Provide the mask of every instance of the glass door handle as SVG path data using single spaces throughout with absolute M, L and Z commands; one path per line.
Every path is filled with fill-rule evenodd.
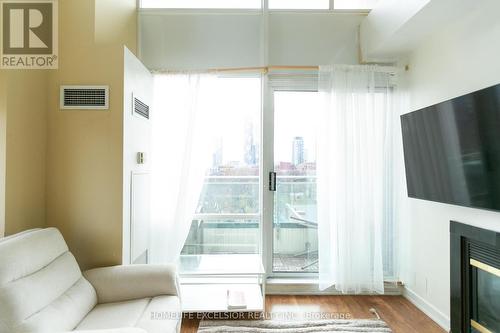
M 270 173 L 269 171 L 269 191 L 276 191 L 276 172 L 271 171 Z

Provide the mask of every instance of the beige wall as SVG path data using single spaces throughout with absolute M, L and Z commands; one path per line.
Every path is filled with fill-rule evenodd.
M 0 237 L 4 228 L 7 235 L 35 227 L 55 226 L 61 230 L 82 268 L 121 263 L 122 255 L 122 183 L 123 107 L 123 45 L 136 52 L 136 0 L 77 0 L 79 1 L 59 1 L 59 70 L 0 71 Z M 63 84 L 104 84 L 110 86 L 110 109 L 106 111 L 59 111 L 59 86 Z
M 9 235 L 23 230 L 45 226 L 45 183 L 47 111 L 47 84 L 48 72 L 44 71 L 4 70 L 0 72 L 0 237 L 4 234 Z
M 91 267 L 122 263 L 122 181 L 123 107 L 123 45 L 136 52 L 136 0 L 80 0 L 78 1 L 59 1 L 59 60 L 59 70 L 51 72 L 49 79 L 47 179 L 47 225 L 58 227 L 62 232 L 69 246 L 83 269 Z M 59 111 L 59 88 L 60 84 L 104 84 L 110 86 L 110 109 L 106 111 Z
M 5 169 L 6 147 L 6 122 L 7 118 L 6 99 L 6 83 L 5 72 L 0 70 L 0 237 L 4 237 L 5 225 Z
M 6 129 L 6 171 L 5 194 L 5 233 L 8 235 L 32 228 L 45 226 L 45 199 L 47 123 L 47 86 L 48 72 L 44 70 L 11 70 L 6 74 L 7 78 L 6 92 L 7 96 L 7 111 L 8 125 Z

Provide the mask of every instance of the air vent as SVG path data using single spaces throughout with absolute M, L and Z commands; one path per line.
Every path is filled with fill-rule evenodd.
M 149 119 L 150 115 L 150 109 L 148 105 L 147 105 L 139 99 L 135 97 L 134 98 L 134 109 L 133 111 L 135 115 L 148 119 Z
M 61 86 L 60 91 L 60 109 L 78 109 L 101 110 L 109 109 L 109 86 Z

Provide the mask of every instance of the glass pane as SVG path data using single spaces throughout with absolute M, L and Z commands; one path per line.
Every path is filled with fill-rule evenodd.
M 329 0 L 269 0 L 269 9 L 329 9 Z
M 210 122 L 207 126 L 212 129 L 211 136 L 206 138 L 212 142 L 212 165 L 206 172 L 206 177 L 196 214 L 259 214 L 259 185 L 260 125 L 261 87 L 259 78 L 219 78 L 204 86 L 200 102 L 209 114 Z
M 316 181 L 316 114 L 320 106 L 320 98 L 318 93 L 312 92 L 275 92 L 274 96 L 275 128 L 274 158 L 277 175 L 277 189 L 274 196 L 273 268 L 274 272 L 317 272 L 318 247 L 317 242 Z
M 370 9 L 374 8 L 378 0 L 334 0 L 334 9 Z
M 252 254 L 240 254 L 236 255 L 227 254 L 213 255 L 208 256 L 200 255 L 184 255 L 180 257 L 179 274 L 202 274 L 206 275 L 217 274 L 262 274 L 265 272 L 262 264 L 262 260 L 260 255 Z M 241 277 L 239 278 L 237 282 L 242 283 Z M 254 283 L 249 276 L 250 283 Z
M 206 127 L 211 130 L 207 132 L 206 140 L 210 143 L 211 165 L 206 171 L 205 181 L 187 239 L 184 245 L 181 255 L 251 254 L 259 253 L 260 243 L 260 183 L 259 179 L 260 151 L 261 85 L 260 78 L 252 77 L 240 78 L 212 78 L 204 78 L 200 83 L 200 91 L 198 103 L 199 111 L 205 113 Z
M 474 315 L 476 321 L 482 326 L 493 332 L 500 332 L 500 297 L 497 296 L 500 294 L 500 277 L 478 268 L 477 271 L 477 307 L 476 312 Z
M 259 220 L 228 220 L 195 220 L 193 221 L 186 241 L 182 250 L 181 255 L 231 254 L 255 254 L 259 252 Z
M 255 214 L 259 212 L 259 183 L 258 168 L 256 164 L 255 167 L 244 170 L 253 175 L 239 176 L 234 174 L 243 171 L 243 168 L 228 169 L 221 172 L 215 169 L 206 179 L 198 207 L 197 213 L 210 214 Z
M 167 8 L 178 9 L 183 8 L 190 9 L 203 8 L 207 9 L 214 8 L 245 9 L 257 9 L 261 8 L 261 0 L 141 0 L 141 8 Z

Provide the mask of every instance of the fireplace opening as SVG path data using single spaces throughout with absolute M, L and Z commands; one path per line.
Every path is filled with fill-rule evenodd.
M 474 259 L 470 259 L 471 275 L 471 324 L 472 332 L 486 333 L 493 332 L 500 332 L 500 269 L 494 267 L 480 261 Z
M 451 333 L 500 333 L 500 233 L 493 231 L 479 228 L 452 221 L 450 227 L 450 232 L 451 304 Z

